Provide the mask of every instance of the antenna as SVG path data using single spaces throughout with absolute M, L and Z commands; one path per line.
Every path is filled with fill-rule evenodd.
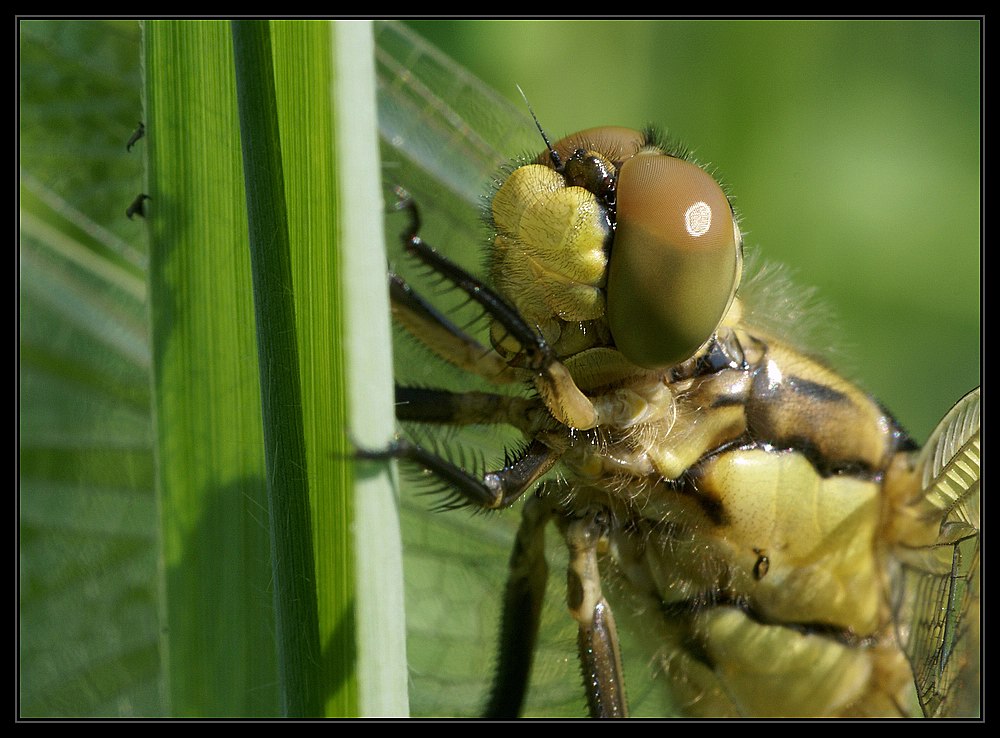
M 562 171 L 563 164 L 559 155 L 553 148 L 547 135 L 543 129 L 528 100 L 523 90 L 519 85 L 515 85 L 526 105 L 532 118 L 550 153 L 550 157 L 554 166 L 557 171 Z

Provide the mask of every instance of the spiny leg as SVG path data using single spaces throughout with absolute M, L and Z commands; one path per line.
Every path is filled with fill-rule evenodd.
M 520 525 L 510 560 L 510 571 L 504 597 L 498 667 L 495 682 L 485 716 L 493 718 L 513 718 L 520 714 L 529 680 L 548 574 L 544 551 L 544 528 L 551 519 L 556 521 L 566 541 L 570 556 L 567 573 L 567 603 L 571 614 L 578 623 L 578 647 L 590 715 L 595 718 L 628 717 L 628 712 L 616 629 L 612 612 L 601 591 L 597 553 L 608 532 L 608 513 L 602 509 L 590 509 L 581 516 L 566 511 L 554 503 L 555 491 L 548 483 L 524 503 Z
M 397 439 L 387 449 L 376 451 L 362 450 L 358 452 L 359 458 L 379 460 L 389 458 L 394 458 L 411 462 L 431 473 L 448 486 L 448 490 L 457 496 L 454 503 L 442 505 L 443 510 L 469 506 L 482 509 L 497 509 L 509 507 L 555 465 L 561 453 L 538 441 L 533 441 L 519 454 L 498 471 L 488 472 L 479 478 L 439 455 L 405 439 Z
M 505 424 L 517 428 L 530 437 L 547 426 L 553 426 L 554 422 L 542 402 L 536 399 L 473 391 L 457 393 L 444 390 L 397 385 L 395 389 L 396 413 L 397 419 L 404 421 L 453 425 L 457 426 Z
M 613 614 L 602 593 L 597 556 L 598 548 L 606 538 L 609 524 L 607 512 L 601 508 L 585 513 L 582 517 L 560 518 L 559 525 L 564 535 L 570 554 L 567 576 L 567 599 L 570 613 L 578 623 L 578 647 L 585 690 L 591 717 L 598 718 L 627 717 L 628 713 L 618 639 Z
M 409 212 L 411 219 L 410 226 L 401 236 L 406 251 L 429 267 L 433 272 L 457 286 L 482 308 L 520 346 L 520 350 L 505 362 L 494 352 L 486 349 L 434 310 L 397 276 L 393 275 L 390 282 L 394 316 L 416 337 L 449 362 L 472 371 L 496 383 L 513 381 L 518 376 L 512 369 L 528 370 L 521 376 L 533 378 L 536 389 L 555 418 L 571 428 L 589 429 L 598 425 L 601 419 L 591 400 L 579 389 L 567 368 L 562 364 L 536 328 L 529 325 L 503 297 L 441 255 L 419 237 L 420 220 L 416 205 L 402 192 L 397 208 Z
M 435 354 L 457 367 L 475 374 L 494 384 L 509 384 L 521 378 L 495 351 L 484 346 L 450 321 L 423 298 L 397 274 L 389 274 L 389 282 L 392 313 L 394 319 Z
M 410 216 L 409 228 L 400 235 L 406 252 L 427 265 L 433 272 L 454 284 L 482 307 L 484 311 L 505 327 L 506 331 L 522 346 L 520 366 L 534 370 L 540 370 L 556 359 L 542 336 L 522 319 L 518 312 L 501 296 L 464 270 L 440 254 L 418 236 L 421 223 L 417 206 L 405 193 L 400 193 L 401 197 L 396 209 L 407 211 Z
M 529 680 L 537 638 L 548 573 L 544 552 L 544 528 L 552 516 L 551 503 L 543 497 L 544 493 L 540 491 L 526 501 L 522 509 L 522 517 L 509 563 L 510 572 L 504 594 L 497 670 L 489 702 L 483 716 L 496 719 L 510 719 L 520 716 Z

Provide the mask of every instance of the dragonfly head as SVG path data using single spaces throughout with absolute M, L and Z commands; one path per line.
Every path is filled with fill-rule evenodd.
M 563 176 L 567 187 L 579 186 L 591 192 L 608 212 L 613 233 L 606 271 L 606 319 L 616 347 L 629 361 L 644 368 L 659 369 L 673 366 L 693 356 L 712 337 L 734 301 L 742 270 L 742 239 L 730 202 L 713 176 L 677 152 L 668 153 L 652 134 L 619 127 L 604 127 L 586 130 L 564 138 L 538 156 L 536 163 L 550 166 Z

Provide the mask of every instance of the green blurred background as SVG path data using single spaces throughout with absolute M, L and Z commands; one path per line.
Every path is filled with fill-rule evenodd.
M 594 125 L 661 126 L 691 148 L 730 185 L 749 246 L 758 248 L 764 258 L 791 265 L 798 283 L 815 286 L 838 320 L 832 331 L 836 364 L 881 399 L 921 442 L 952 403 L 981 381 L 981 25 L 974 21 L 421 21 L 408 24 L 516 104 L 523 105 L 514 85 L 520 85 L 552 138 Z

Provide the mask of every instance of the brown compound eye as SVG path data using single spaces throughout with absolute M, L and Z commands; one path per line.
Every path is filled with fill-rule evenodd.
M 639 153 L 621 165 L 617 187 L 617 228 L 610 258 L 607 291 L 607 316 L 616 346 L 631 363 L 656 370 L 672 366 L 690 358 L 715 332 L 735 296 L 742 266 L 741 240 L 728 199 L 716 181 L 698 166 L 684 160 L 657 153 Z

